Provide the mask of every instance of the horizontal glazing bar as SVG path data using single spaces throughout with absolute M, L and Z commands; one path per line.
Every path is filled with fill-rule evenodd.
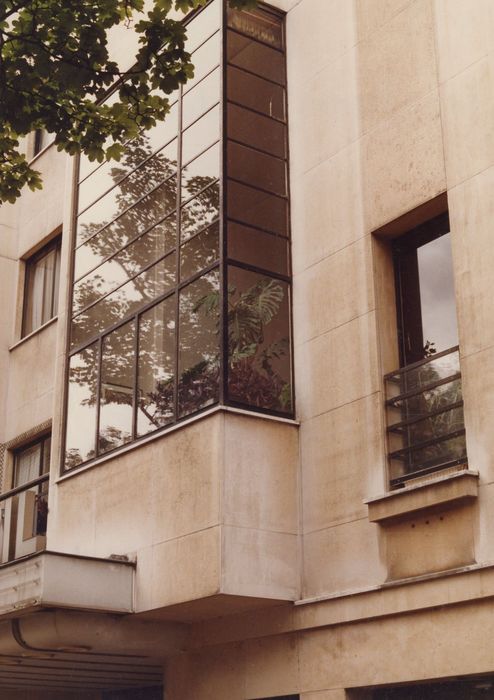
M 449 349 L 436 353 L 429 357 L 428 357 L 384 375 L 384 380 L 393 380 L 394 377 L 398 377 L 426 364 L 433 362 L 438 359 L 454 353 L 459 351 L 459 346 L 455 346 Z
M 437 444 L 465 434 L 465 430 L 464 428 L 425 441 L 417 443 L 393 452 L 388 455 L 390 459 L 399 459 L 403 458 L 409 453 L 432 446 Z
M 442 407 L 419 416 L 415 416 L 411 418 L 393 424 L 387 427 L 387 432 L 396 432 L 400 434 L 403 433 L 403 429 L 442 414 L 463 407 L 463 400 L 452 403 L 452 404 Z
M 399 477 L 393 478 L 389 481 L 392 486 L 401 484 L 412 479 L 446 469 L 455 466 L 463 465 L 467 466 L 466 457 L 447 461 L 436 465 L 427 467 L 413 471 Z
M 422 394 L 426 391 L 429 391 L 437 387 L 456 380 L 461 378 L 461 374 L 462 373 L 458 372 L 450 376 L 436 381 L 432 383 L 419 388 L 393 397 L 386 400 L 386 406 L 394 406 L 399 402 L 405 399 Z

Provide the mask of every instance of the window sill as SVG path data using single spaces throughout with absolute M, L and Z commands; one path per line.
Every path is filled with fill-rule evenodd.
M 478 473 L 464 468 L 462 471 L 450 472 L 421 483 L 408 486 L 396 491 L 368 499 L 365 502 L 368 507 L 368 513 L 369 521 L 381 524 L 386 524 L 407 515 L 460 504 L 476 499 L 478 495 Z
M 57 322 L 59 316 L 54 316 L 54 317 L 27 335 L 23 337 L 9 347 L 9 352 L 13 351 L 16 348 L 29 340 L 34 336 L 38 334 L 48 327 Z

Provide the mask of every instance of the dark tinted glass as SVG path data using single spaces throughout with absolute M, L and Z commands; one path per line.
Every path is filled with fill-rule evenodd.
M 228 62 L 232 65 L 236 66 L 283 85 L 285 82 L 285 65 L 284 56 L 281 52 L 271 48 L 264 44 L 232 31 L 229 31 L 227 37 L 227 50 Z
M 90 346 L 70 358 L 68 377 L 68 405 L 66 426 L 65 469 L 69 469 L 95 456 L 96 407 L 97 399 L 98 358 L 97 343 Z
M 232 259 L 276 273 L 285 275 L 289 275 L 289 245 L 287 239 L 274 236 L 240 224 L 228 222 L 228 257 Z
M 228 276 L 229 309 L 228 314 L 228 395 L 231 400 L 255 407 L 288 413 L 292 411 L 291 367 L 289 305 L 289 289 L 287 283 L 229 265 Z
M 184 280 L 212 264 L 219 259 L 219 221 L 192 238 L 181 247 L 180 252 L 180 274 L 181 280 Z
M 220 368 L 219 351 L 219 272 L 215 270 L 200 278 L 183 289 L 180 293 L 178 398 L 180 416 L 184 416 L 219 401 L 219 372 Z
M 143 435 L 165 425 L 174 419 L 175 340 L 175 294 L 168 298 L 141 315 L 139 323 L 137 426 L 137 435 Z
M 264 151 L 281 158 L 286 158 L 286 150 L 285 125 L 275 120 L 256 113 L 252 111 L 229 103 L 227 112 L 228 124 L 228 136 L 236 140 Z
M 228 180 L 228 216 L 249 225 L 282 235 L 287 235 L 288 229 L 288 208 L 286 200 L 238 183 Z
M 163 294 L 175 284 L 176 271 L 175 266 L 175 254 L 172 253 L 141 274 L 81 313 L 72 320 L 72 347 L 76 347 L 97 334 L 117 323 L 126 316 L 136 312 L 142 306 Z
M 100 400 L 99 437 L 98 448 L 100 454 L 126 443 L 132 439 L 133 396 L 134 390 L 135 322 L 133 321 L 122 326 L 103 339 L 102 350 Z
M 228 172 L 229 176 L 249 184 L 285 197 L 287 193 L 286 162 L 243 145 L 229 141 L 227 151 Z
M 227 87 L 229 100 L 236 103 L 257 111 L 274 118 L 281 120 L 285 120 L 285 102 L 284 89 L 280 86 L 237 68 L 230 66 L 227 70 Z

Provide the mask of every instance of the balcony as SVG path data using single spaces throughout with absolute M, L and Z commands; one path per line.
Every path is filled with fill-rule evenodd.
M 0 563 L 6 563 L 45 549 L 46 543 L 46 532 L 48 512 L 48 473 L 39 477 L 0 495 Z
M 459 347 L 449 349 L 385 375 L 388 443 L 389 448 L 390 482 L 392 487 L 400 487 L 411 479 L 452 467 L 467 465 L 461 377 L 459 361 Z

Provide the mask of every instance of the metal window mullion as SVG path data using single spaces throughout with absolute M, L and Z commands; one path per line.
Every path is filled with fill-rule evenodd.
M 220 132 L 221 151 L 220 172 L 220 224 L 219 253 L 220 257 L 219 276 L 219 291 L 220 295 L 219 316 L 219 358 L 220 362 L 219 369 L 219 400 L 220 404 L 228 403 L 228 372 L 229 362 L 228 331 L 228 275 L 227 216 L 228 161 L 227 148 L 227 127 L 228 123 L 227 108 L 227 44 L 228 36 L 226 3 L 223 3 L 221 19 L 221 67 L 220 100 L 221 104 L 220 113 L 221 117 Z
M 176 221 L 176 248 L 175 285 L 175 353 L 174 362 L 175 368 L 173 402 L 173 407 L 174 421 L 177 421 L 179 415 L 178 406 L 179 364 L 179 354 L 180 350 L 179 343 L 180 307 L 180 301 L 179 286 L 180 282 L 181 234 L 181 199 L 182 177 L 182 148 L 183 132 L 182 128 L 183 102 L 184 94 L 182 85 L 180 88 L 178 104 L 178 133 L 177 156 L 177 180 L 176 203 L 177 220 Z
M 95 457 L 99 457 L 99 432 L 101 400 L 101 389 L 102 367 L 103 336 L 100 336 L 97 341 L 98 351 L 97 363 L 96 394 L 96 409 L 95 432 Z
M 137 422 L 138 400 L 138 380 L 139 358 L 139 354 L 140 346 L 139 341 L 140 319 L 140 313 L 136 313 L 134 317 L 134 331 L 135 335 L 134 342 L 134 349 L 133 368 L 134 372 L 133 383 L 133 396 L 132 419 L 131 433 L 133 442 L 136 438 L 137 434 Z

